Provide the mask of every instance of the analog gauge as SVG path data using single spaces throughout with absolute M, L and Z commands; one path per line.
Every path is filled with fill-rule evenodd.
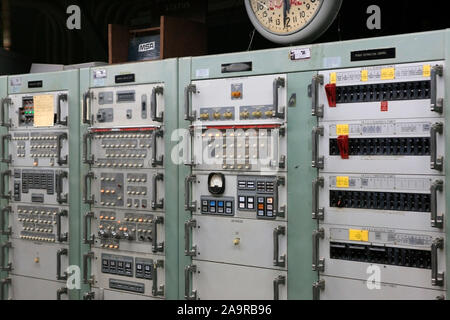
M 278 43 L 286 44 L 310 41 L 319 36 L 329 27 L 334 20 L 341 6 L 342 0 L 306 0 L 302 1 L 294 0 L 246 0 L 245 3 L 248 14 L 254 26 L 263 36 L 272 41 Z
M 211 173 L 208 178 L 208 189 L 210 193 L 216 195 L 220 195 L 224 193 L 225 191 L 225 177 L 223 174 L 219 173 Z

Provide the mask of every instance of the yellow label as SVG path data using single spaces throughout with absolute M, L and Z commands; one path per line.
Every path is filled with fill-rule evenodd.
M 424 65 L 423 68 L 423 77 L 430 77 L 431 75 L 431 65 Z
M 332 84 L 336 84 L 337 82 L 337 73 L 333 72 L 335 73 L 331 73 L 330 76 L 330 83 Z
M 361 73 L 361 81 L 363 82 L 367 82 L 368 80 L 369 74 L 368 70 L 362 70 Z
M 395 68 L 385 68 L 381 70 L 381 80 L 394 80 L 395 78 Z
M 54 95 L 40 95 L 38 96 L 34 96 L 33 101 L 34 99 L 34 127 L 49 127 L 54 126 Z
M 349 239 L 350 241 L 367 242 L 369 241 L 369 231 L 365 230 L 358 230 L 350 229 L 349 232 Z
M 337 125 L 336 128 L 336 133 L 338 136 L 342 136 L 349 135 L 349 125 L 347 124 L 343 124 L 345 125 Z
M 342 177 L 336 177 L 336 182 L 337 188 L 349 188 L 349 177 L 340 176 Z

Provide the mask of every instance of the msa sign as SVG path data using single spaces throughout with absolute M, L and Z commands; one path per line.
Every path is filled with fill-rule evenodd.
M 154 42 L 150 42 L 139 44 L 138 51 L 139 52 L 146 52 L 151 51 L 155 49 L 155 42 L 153 41 Z

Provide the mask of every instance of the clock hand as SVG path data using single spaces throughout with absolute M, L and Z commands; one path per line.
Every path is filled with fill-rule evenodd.
M 286 24 L 288 8 L 288 1 L 290 0 L 284 0 L 283 3 L 283 14 L 284 28 L 286 28 Z

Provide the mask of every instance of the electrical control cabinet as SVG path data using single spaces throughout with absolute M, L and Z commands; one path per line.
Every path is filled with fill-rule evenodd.
M 31 297 L 48 300 L 63 299 L 79 299 L 79 290 L 66 287 L 68 267 L 78 264 L 79 240 L 79 199 L 76 191 L 79 171 L 79 162 L 73 155 L 79 154 L 80 150 L 76 143 L 79 132 L 78 84 L 79 74 L 77 70 L 56 73 L 15 76 L 7 78 L 8 91 L 2 98 L 1 123 L 4 128 L 2 138 L 2 162 L 6 165 L 1 174 L 1 194 L 6 203 L 2 207 L 2 233 L 8 234 L 8 239 L 2 243 L 2 269 L 7 272 L 7 284 L 2 292 L 2 299 L 27 299 Z M 9 224 L 8 232 L 3 232 Z
M 184 286 L 181 297 L 188 300 L 207 299 L 241 299 L 284 300 L 288 298 L 288 235 L 289 231 L 288 202 L 288 187 L 290 180 L 288 173 L 288 107 L 295 104 L 295 94 L 290 92 L 298 89 L 299 83 L 289 81 L 290 76 L 279 69 L 277 73 L 267 69 L 265 73 L 251 72 L 239 74 L 217 72 L 206 77 L 193 73 L 189 76 L 180 74 L 181 87 L 184 91 L 180 102 L 185 106 L 180 125 L 188 129 L 188 134 L 183 141 L 185 169 L 185 188 L 179 193 L 184 194 L 184 211 L 190 213 L 183 218 L 184 238 Z M 180 70 L 186 69 L 213 70 L 223 62 L 217 57 L 180 60 Z M 250 57 L 236 57 L 230 54 L 223 59 L 250 59 Z M 310 119 L 306 116 L 296 120 L 295 125 Z M 310 125 L 303 123 L 303 128 Z
M 418 64 L 405 58 L 394 60 L 391 64 L 378 60 L 344 63 L 350 67 L 320 71 L 313 77 L 310 93 L 312 100 L 312 114 L 319 120 L 312 132 L 312 166 L 318 170 L 318 176 L 313 182 L 313 217 L 317 222 L 317 228 L 313 233 L 313 269 L 320 276 L 313 286 L 314 299 L 446 299 L 446 230 L 443 216 L 446 209 L 446 157 L 445 62 L 442 55 L 432 55 Z M 392 44 L 400 52 L 424 46 L 426 41 L 423 37 L 407 46 Z
M 166 115 L 177 114 L 177 104 L 172 100 L 176 95 L 176 59 L 163 62 L 144 63 L 86 69 L 81 71 L 81 78 L 90 85 L 84 85 L 82 99 L 83 181 L 81 188 L 83 196 L 84 226 L 83 275 L 85 286 L 84 299 L 159 299 L 170 298 L 174 293 L 172 287 L 177 287 L 177 242 L 177 234 L 169 232 L 178 221 L 178 213 L 170 207 L 177 204 L 166 199 L 177 178 L 177 169 L 165 151 L 171 149 L 170 134 L 176 127 L 176 121 Z

